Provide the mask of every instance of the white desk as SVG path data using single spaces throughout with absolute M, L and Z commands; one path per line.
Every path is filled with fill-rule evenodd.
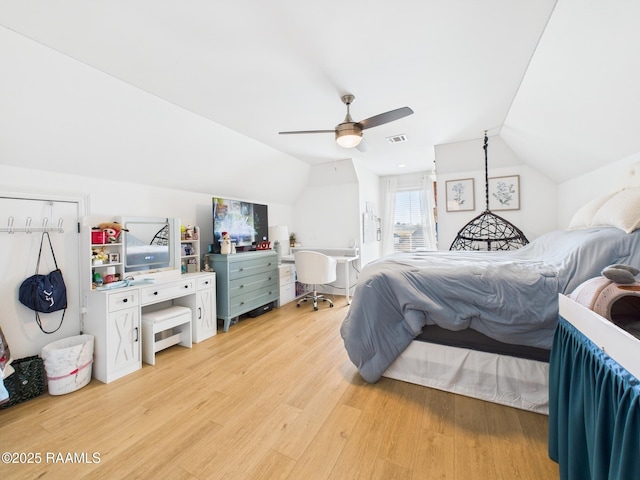
M 327 255 L 335 259 L 338 264 L 344 265 L 345 285 L 345 297 L 348 305 L 351 303 L 350 296 L 350 283 L 349 276 L 350 264 L 359 258 L 358 254 L 346 256 L 344 255 L 333 255 L 330 253 L 325 253 L 322 248 L 296 248 L 300 251 L 304 250 L 309 251 L 316 251 Z M 295 259 L 293 254 L 280 257 L 283 263 L 295 263 Z

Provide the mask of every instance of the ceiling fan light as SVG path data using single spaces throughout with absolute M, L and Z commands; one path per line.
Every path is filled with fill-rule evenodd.
M 356 125 L 352 123 L 344 123 L 336 126 L 336 141 L 341 147 L 346 148 L 351 148 L 355 147 L 359 145 L 362 139 L 362 130 Z

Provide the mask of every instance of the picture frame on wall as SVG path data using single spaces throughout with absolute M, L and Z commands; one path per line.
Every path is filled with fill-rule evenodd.
M 446 212 L 464 211 L 471 211 L 475 210 L 474 178 L 467 178 L 465 179 L 448 180 L 445 182 L 446 194 Z
M 489 205 L 489 209 L 493 211 L 506 210 L 520 210 L 520 192 L 519 175 L 512 175 L 510 176 L 491 177 L 488 179 Z

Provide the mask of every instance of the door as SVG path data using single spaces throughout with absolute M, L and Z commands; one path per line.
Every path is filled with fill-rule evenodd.
M 119 376 L 118 371 L 122 370 L 133 371 L 140 362 L 140 330 L 138 310 L 137 307 L 114 312 L 109 314 L 107 321 L 108 335 L 109 338 L 107 346 L 108 366 L 108 374 L 109 380 L 115 373 L 115 379 Z
M 199 342 L 216 334 L 217 320 L 214 309 L 215 301 L 215 289 L 212 287 L 206 289 L 198 290 L 197 295 L 197 313 L 195 333 L 196 333 L 194 341 Z
M 25 198 L 0 193 L 0 306 L 0 326 L 7 339 L 13 359 L 39 354 L 44 346 L 58 339 L 80 334 L 80 238 L 78 226 L 82 205 L 80 200 Z M 50 229 L 50 236 L 58 267 L 62 271 L 66 287 L 68 307 L 61 328 L 53 334 L 44 334 L 37 325 L 34 312 L 18 302 L 18 288 L 25 279 L 35 273 L 39 247 L 43 229 Z M 56 269 L 48 245 L 45 240 L 39 273 L 44 274 Z M 61 320 L 62 312 L 40 314 L 44 330 L 55 330 Z

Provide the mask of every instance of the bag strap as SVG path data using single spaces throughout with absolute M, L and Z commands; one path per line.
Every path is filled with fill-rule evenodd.
M 55 255 L 50 237 L 48 232 L 44 231 L 42 235 L 39 250 L 38 256 L 35 273 L 38 274 L 40 263 L 43 245 L 44 240 L 45 236 L 46 235 L 49 245 L 53 259 L 55 267 L 55 269 L 58 269 L 57 263 Z
M 54 262 L 55 267 L 56 271 L 58 268 L 51 240 L 48 232 L 44 231 L 42 235 L 40 245 L 36 267 L 35 273 L 38 274 L 40 263 L 44 239 L 46 235 Z M 61 319 L 59 325 L 55 329 L 51 331 L 47 331 L 43 328 L 41 320 L 38 311 L 35 311 L 36 322 L 41 331 L 46 334 L 52 334 L 56 332 L 61 328 L 64 318 L 66 311 L 66 307 L 63 311 Z
M 48 331 L 43 328 L 41 320 L 38 311 L 35 311 L 35 314 L 36 322 L 41 331 L 46 334 L 52 334 L 56 332 L 61 328 L 64 318 L 66 311 L 66 307 L 63 311 L 61 319 L 59 324 L 54 330 L 50 331 Z M 55 312 L 50 312 L 53 313 Z

